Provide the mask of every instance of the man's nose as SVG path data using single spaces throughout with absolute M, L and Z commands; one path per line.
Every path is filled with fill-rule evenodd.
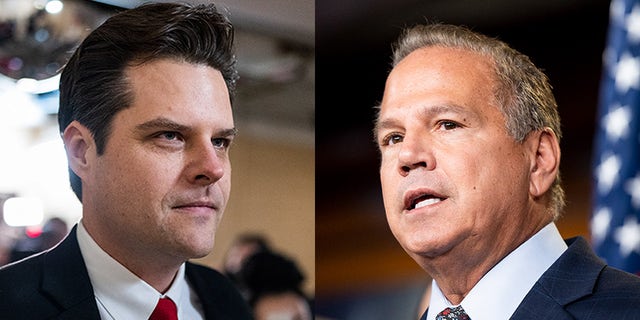
M 428 170 L 434 170 L 436 163 L 435 158 L 428 137 L 421 135 L 410 135 L 406 134 L 401 144 L 398 156 L 398 169 L 401 175 L 405 176 L 409 174 L 409 172 L 417 168 L 424 168 Z
M 227 159 L 227 154 L 224 154 L 219 150 L 214 147 L 210 141 L 206 141 L 195 146 L 191 153 L 191 164 L 188 175 L 191 183 L 206 185 L 213 183 L 224 177 Z

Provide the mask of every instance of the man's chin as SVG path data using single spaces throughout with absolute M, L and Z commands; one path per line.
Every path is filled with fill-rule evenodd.
M 214 245 L 213 241 L 205 243 L 186 243 L 182 245 L 181 251 L 181 255 L 188 259 L 198 259 L 203 258 L 209 255 L 213 250 Z
M 428 259 L 435 258 L 448 252 L 451 248 L 450 242 L 443 241 L 443 239 L 434 239 L 430 237 L 421 237 L 417 238 L 414 238 L 407 241 L 402 245 L 405 250 L 414 260 L 423 259 Z

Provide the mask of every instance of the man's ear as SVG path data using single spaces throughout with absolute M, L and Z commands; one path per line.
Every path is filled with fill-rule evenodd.
M 95 143 L 92 135 L 88 128 L 74 120 L 67 126 L 62 135 L 69 166 L 74 173 L 84 180 L 90 167 L 91 152 L 95 152 Z
M 530 146 L 535 153 L 531 162 L 530 185 L 530 193 L 534 198 L 538 198 L 547 192 L 555 181 L 558 174 L 560 162 L 560 146 L 556 135 L 551 128 L 544 128 L 544 130 L 532 132 L 529 138 Z

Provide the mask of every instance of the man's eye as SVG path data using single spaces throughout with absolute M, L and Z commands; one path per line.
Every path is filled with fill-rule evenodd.
M 169 131 L 167 132 L 163 132 L 158 135 L 158 136 L 167 140 L 174 140 L 178 139 L 179 136 L 177 132 L 173 132 Z
M 438 127 L 444 130 L 452 130 L 460 127 L 461 126 L 457 123 L 453 121 L 441 121 L 438 123 Z
M 393 133 L 384 137 L 383 142 L 382 140 L 382 145 L 394 145 L 403 141 L 403 137 L 399 134 Z
M 228 148 L 231 142 L 230 139 L 226 138 L 215 138 L 211 140 L 214 147 L 224 149 Z

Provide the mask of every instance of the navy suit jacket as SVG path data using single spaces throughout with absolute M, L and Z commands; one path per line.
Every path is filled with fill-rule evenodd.
M 0 269 L 0 319 L 28 319 L 32 320 L 47 319 L 100 319 L 92 285 L 78 245 L 75 226 L 66 239 L 52 249 Z M 221 274 L 213 269 L 187 262 L 185 272 L 188 282 L 199 297 L 206 319 L 253 319 L 245 302 L 232 283 Z
M 640 319 L 640 277 L 622 271 L 608 266 L 600 259 L 594 253 L 587 242 L 581 236 L 567 240 L 568 248 L 537 281 L 513 314 L 511 319 L 522 320 L 551 320 L 578 319 L 593 320 L 612 319 L 621 320 Z M 421 318 L 426 319 L 426 311 Z

